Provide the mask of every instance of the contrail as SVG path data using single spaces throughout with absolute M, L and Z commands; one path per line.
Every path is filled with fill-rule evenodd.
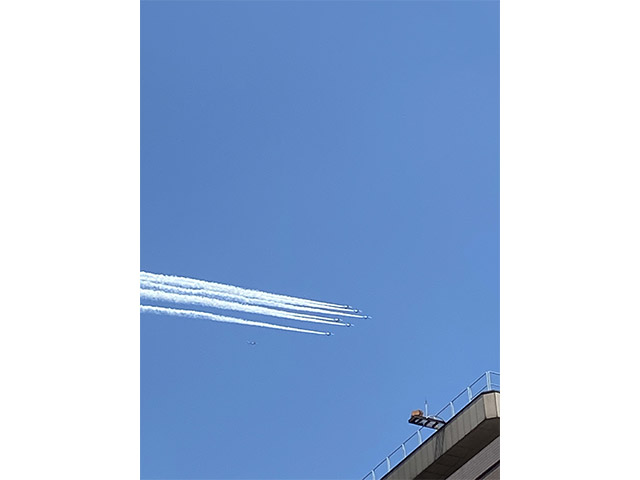
M 141 288 L 141 297 L 153 300 L 204 306 L 229 310 L 243 311 L 249 313 L 253 313 L 313 323 L 318 323 L 341 326 L 351 326 L 351 324 L 343 323 L 338 320 L 330 320 L 325 318 L 289 312 L 282 311 L 270 308 L 243 304 L 214 299 L 196 295 L 187 295 L 156 290 Z
M 211 282 L 184 277 L 169 275 L 156 274 L 145 272 L 141 272 L 141 277 L 150 280 L 155 280 L 161 283 L 178 286 L 184 286 L 192 288 L 198 288 L 207 289 L 239 295 L 246 297 L 273 300 L 289 304 L 322 308 L 341 311 L 345 310 L 355 312 L 350 307 L 343 305 L 300 298 L 277 294 L 270 293 Z
M 238 324 L 248 326 L 254 326 L 302 333 L 306 333 L 318 335 L 333 335 L 329 332 L 324 332 L 284 326 L 267 323 L 246 320 L 237 318 L 218 315 L 198 311 L 141 305 L 139 310 L 144 313 L 149 313 L 170 315 L 198 319 L 202 319 L 226 323 Z
M 322 309 L 305 306 L 296 305 L 268 299 L 261 299 L 230 293 L 207 289 L 188 287 L 181 287 L 169 285 L 157 280 L 149 280 L 141 279 L 141 286 L 146 288 L 181 294 L 204 296 L 210 298 L 221 298 L 238 303 L 258 305 L 265 305 L 292 310 L 317 313 L 329 316 L 334 316 L 358 318 L 367 318 L 363 315 L 350 313 L 344 313 L 339 311 Z

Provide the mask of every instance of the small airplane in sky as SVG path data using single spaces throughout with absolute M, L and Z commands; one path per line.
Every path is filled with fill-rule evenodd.
M 254 341 L 247 341 L 247 344 L 250 345 L 256 345 L 256 342 Z

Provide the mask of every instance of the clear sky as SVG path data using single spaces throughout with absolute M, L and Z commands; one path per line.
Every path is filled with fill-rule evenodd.
M 284 294 L 353 305 L 374 317 L 324 337 L 153 315 L 141 316 L 141 474 L 142 478 L 275 479 L 359 479 L 416 429 L 406 422 L 412 409 L 420 408 L 425 397 L 437 410 L 485 370 L 499 370 L 499 2 L 154 2 L 141 2 L 141 270 L 188 276 Z

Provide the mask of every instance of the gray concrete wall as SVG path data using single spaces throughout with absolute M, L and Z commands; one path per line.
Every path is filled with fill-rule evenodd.
M 499 480 L 500 478 L 500 468 L 499 461 L 495 469 L 492 470 L 485 475 L 483 476 L 478 478 L 477 480 Z
M 494 467 L 499 464 L 500 456 L 500 436 L 494 440 L 455 472 L 446 479 L 449 480 L 473 480 L 487 478 L 494 472 Z M 492 476 L 490 478 L 499 478 L 499 472 L 498 477 Z

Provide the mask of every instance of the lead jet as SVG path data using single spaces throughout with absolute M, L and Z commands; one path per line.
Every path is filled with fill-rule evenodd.
M 250 345 L 256 345 L 256 342 L 254 341 L 247 341 L 247 344 Z

